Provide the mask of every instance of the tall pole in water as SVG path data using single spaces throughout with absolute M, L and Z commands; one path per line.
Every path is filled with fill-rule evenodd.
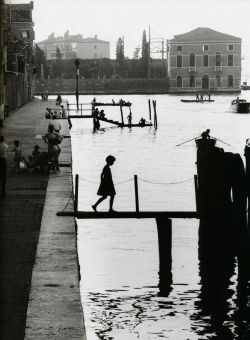
M 80 60 L 78 59 L 75 60 L 76 72 L 76 102 L 77 110 L 79 110 L 79 88 L 78 84 L 79 78 L 79 68 Z

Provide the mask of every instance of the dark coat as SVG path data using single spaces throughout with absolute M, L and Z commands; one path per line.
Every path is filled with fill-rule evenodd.
M 105 165 L 105 166 L 103 169 L 101 176 L 101 182 L 99 188 L 97 192 L 97 195 L 104 196 L 111 196 L 116 194 L 112 178 L 112 174 L 109 165 Z

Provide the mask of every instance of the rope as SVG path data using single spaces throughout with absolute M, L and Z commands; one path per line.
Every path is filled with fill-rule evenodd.
M 99 182 L 97 182 L 81 178 L 80 177 L 80 181 L 83 181 L 88 182 L 94 184 L 99 184 Z M 129 179 L 116 183 L 113 184 L 118 185 L 134 180 L 132 178 L 130 179 Z
M 61 212 L 65 212 L 64 211 L 67 207 L 68 206 L 71 199 L 72 198 L 73 200 L 73 189 L 72 189 L 69 199 L 67 202 L 65 206 L 61 211 Z
M 184 183 L 189 181 L 193 180 L 193 176 L 192 178 L 176 182 L 155 182 L 139 178 L 138 179 L 138 180 L 149 183 L 153 184 L 162 185 L 171 185 Z

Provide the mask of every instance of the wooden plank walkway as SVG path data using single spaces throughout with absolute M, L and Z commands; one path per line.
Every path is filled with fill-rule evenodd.
M 57 212 L 57 216 L 74 216 L 79 219 L 123 219 L 138 218 L 136 219 L 145 218 L 154 218 L 159 217 L 176 218 L 187 219 L 192 218 L 196 219 L 201 217 L 196 211 L 165 211 L 167 212 L 159 211 L 142 211 L 138 212 L 128 211 L 117 211 L 112 213 L 108 212 L 94 212 L 76 211 L 78 212 L 71 211 L 66 212 Z

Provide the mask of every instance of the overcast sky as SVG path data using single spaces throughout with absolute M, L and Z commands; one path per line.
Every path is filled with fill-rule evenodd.
M 33 20 L 35 24 L 34 28 L 36 37 L 36 42 L 46 39 L 48 35 L 54 32 L 56 36 L 63 35 L 65 31 L 69 30 L 71 34 L 82 34 L 84 38 L 97 35 L 99 39 L 109 41 L 111 49 L 111 58 L 115 58 L 115 50 L 117 38 L 124 36 L 125 44 L 125 56 L 132 57 L 135 47 L 141 44 L 143 29 L 148 30 L 150 24 L 152 37 L 161 37 L 165 39 L 171 39 L 176 34 L 180 34 L 185 33 L 198 27 L 208 27 L 215 30 L 242 38 L 242 55 L 244 59 L 242 62 L 243 69 L 242 78 L 243 82 L 247 76 L 250 83 L 250 28 L 249 24 L 250 8 L 250 0 L 34 0 Z M 25 3 L 30 1 L 24 0 L 8 0 L 5 2 L 18 3 Z

